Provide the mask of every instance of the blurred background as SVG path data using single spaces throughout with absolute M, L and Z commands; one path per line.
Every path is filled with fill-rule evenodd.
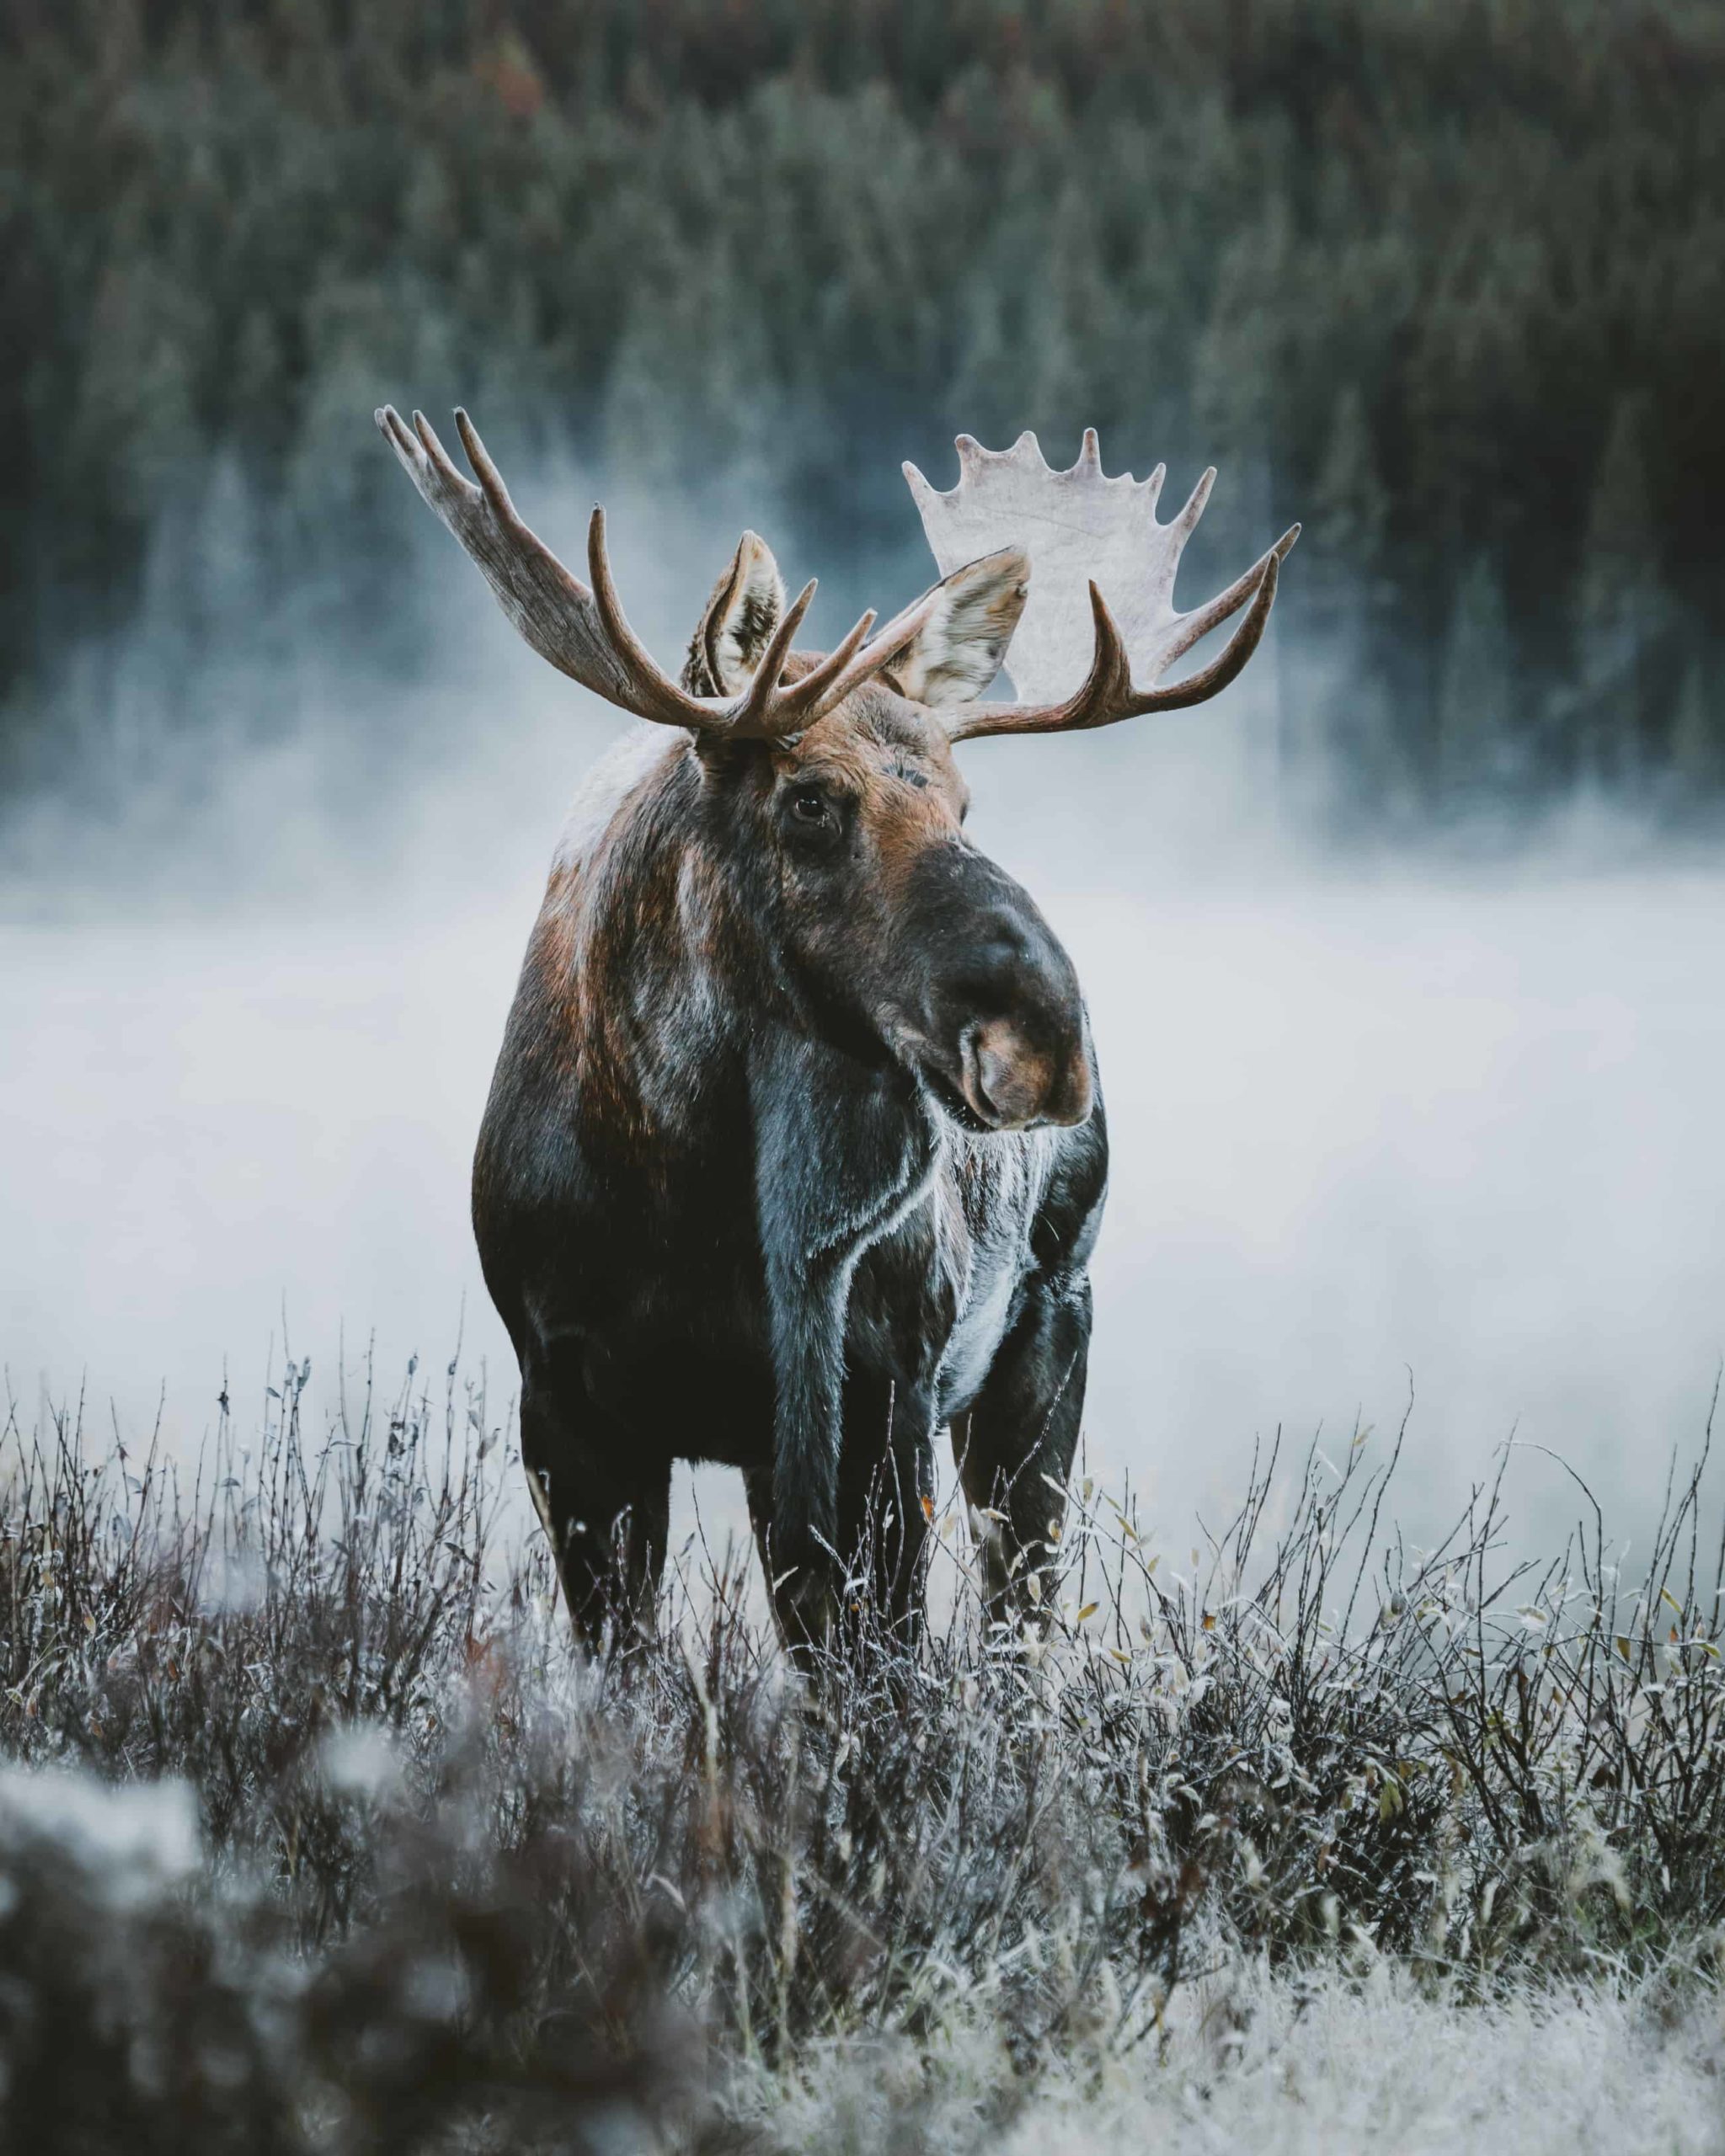
M 1514 1432 L 1587 1471 L 1627 1527 L 1658 1497 L 1669 1453 L 1699 1443 L 1725 1337 L 1725 17 L 1691 0 L 7 0 L 0 99 L 0 1354 L 21 1422 L 59 1400 L 195 1446 L 227 1377 L 240 1398 L 293 1353 L 331 1390 L 364 1356 L 485 1361 L 501 1422 L 514 1376 L 468 1246 L 466 1159 L 562 801 L 617 722 L 521 647 L 371 430 L 373 406 L 470 407 L 530 520 L 570 558 L 602 492 L 626 603 L 669 659 L 745 524 L 767 535 L 793 583 L 821 575 L 814 640 L 913 595 L 932 574 L 899 463 L 952 484 L 955 430 L 1001 446 L 1028 425 L 1060 464 L 1094 424 L 1110 471 L 1168 462 L 1174 500 L 1214 461 L 1222 478 L 1183 574 L 1188 605 L 1303 520 L 1266 649 L 1216 706 L 1081 740 L 984 744 L 968 754 L 981 840 L 1042 898 L 1087 982 L 1117 1134 L 1088 1438 L 1097 1471 L 1142 1483 L 1174 1533 L 1237 1490 L 1254 1436 L 1394 1425 L 1413 1385 L 1407 1510 L 1434 1521 Z M 1569 1503 L 1556 1470 L 1527 1465 L 1526 1508 Z

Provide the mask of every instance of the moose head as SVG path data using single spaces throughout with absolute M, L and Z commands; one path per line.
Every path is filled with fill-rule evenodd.
M 1070 471 L 1050 472 L 1031 434 L 997 455 L 961 436 L 959 483 L 948 494 L 905 467 L 943 578 L 882 628 L 868 612 L 829 654 L 798 653 L 793 642 L 817 588 L 813 580 L 789 600 L 771 551 L 748 532 L 712 594 L 676 681 L 647 653 L 623 614 L 609 566 L 603 509 L 592 512 L 586 584 L 574 578 L 524 523 L 466 414 L 456 422 L 477 483 L 457 470 L 421 414 L 409 425 L 388 408 L 377 421 L 423 496 L 478 563 L 505 612 L 533 649 L 581 686 L 642 719 L 685 730 L 702 771 L 705 830 L 772 905 L 777 957 L 815 1025 L 867 1055 L 891 1057 L 967 1129 L 988 1133 L 1084 1121 L 1092 1097 L 1083 1006 L 1072 965 L 1027 892 L 971 844 L 964 830 L 969 796 L 953 745 L 985 735 L 1081 730 L 1203 702 L 1236 678 L 1263 636 L 1295 527 L 1215 598 L 1185 614 L 1172 606 L 1174 574 L 1215 477 L 1207 471 L 1179 515 L 1165 525 L 1155 515 L 1164 467 L 1143 482 L 1103 475 L 1093 429 Z M 1161 676 L 1206 633 L 1244 607 L 1244 616 L 1220 654 L 1195 675 L 1167 686 Z M 982 702 L 1003 660 L 1026 701 Z

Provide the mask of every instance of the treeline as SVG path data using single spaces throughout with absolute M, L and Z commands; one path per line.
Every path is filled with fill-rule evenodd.
M 312 536 L 343 550 L 348 625 L 377 635 L 400 484 L 366 432 L 378 398 L 472 403 L 520 454 L 551 438 L 645 481 L 708 474 L 734 501 L 757 475 L 817 528 L 865 547 L 904 523 L 900 456 L 936 467 L 957 428 L 999 440 L 1033 425 L 1053 451 L 1096 423 L 1112 465 L 1217 461 L 1232 482 L 1211 513 L 1220 552 L 1301 515 L 1308 529 L 1285 619 L 1284 749 L 1339 757 L 1371 804 L 1408 807 L 1605 782 L 1683 800 L 1725 783 L 1719 601 L 1725 535 L 1725 16 L 1690 0 L 9 0 L 0 89 L 0 301 L 13 362 L 0 371 L 1 770 L 35 765 L 68 648 L 135 611 L 153 536 L 238 472 L 263 527 L 215 543 L 210 604 L 269 613 Z

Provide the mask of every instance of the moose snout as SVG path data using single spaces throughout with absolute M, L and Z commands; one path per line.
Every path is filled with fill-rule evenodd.
M 1083 1123 L 1092 1110 L 1090 1063 L 1080 1033 L 1059 1048 L 1038 1043 L 1008 1017 L 985 1022 L 968 1029 L 963 1044 L 961 1089 L 973 1113 L 991 1129 L 1004 1130 L 1046 1123 L 1069 1125 Z
M 1093 1107 L 1092 1069 L 1082 999 L 1070 958 L 1029 897 L 999 866 L 965 846 L 932 848 L 918 864 L 903 923 L 908 1003 L 900 1050 L 919 1068 L 933 1092 L 966 1122 L 993 1132 L 1084 1122 Z

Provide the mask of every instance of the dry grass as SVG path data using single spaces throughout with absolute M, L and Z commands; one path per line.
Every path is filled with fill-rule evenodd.
M 1230 1968 L 1347 1987 L 1383 1968 L 1447 2007 L 1576 1981 L 1709 1985 L 1712 1935 L 1725 1910 L 1722 1551 L 1701 1552 L 1701 1470 L 1674 1485 L 1646 1580 L 1619 1582 L 1597 1517 L 1542 1573 L 1499 1566 L 1496 1492 L 1476 1492 L 1441 1549 L 1409 1551 L 1384 1524 L 1394 1458 L 1260 1463 L 1238 1517 L 1190 1577 L 1159 1565 L 1130 1516 L 1084 1486 L 1071 1494 L 1066 1586 L 1042 1636 L 987 1636 L 965 1586 L 963 1528 L 941 1543 L 940 1623 L 914 1660 L 862 1630 L 807 1681 L 786 1670 L 740 1568 L 696 1545 L 670 1582 L 654 1643 L 585 1665 L 568 1648 L 542 1545 L 499 1525 L 515 1468 L 457 1380 L 358 1405 L 317 1445 L 302 1433 L 304 1371 L 295 1369 L 249 1449 L 227 1423 L 200 1476 L 87 1448 L 75 1426 L 6 1429 L 0 1474 L 0 2145 L 21 2148 L 378 2151 L 783 2145 L 765 2088 L 790 2108 L 867 2083 L 860 2147 L 979 2146 L 1061 2088 L 1176 2055 L 1183 2013 Z M 959 2059 L 995 2061 L 954 2097 Z

